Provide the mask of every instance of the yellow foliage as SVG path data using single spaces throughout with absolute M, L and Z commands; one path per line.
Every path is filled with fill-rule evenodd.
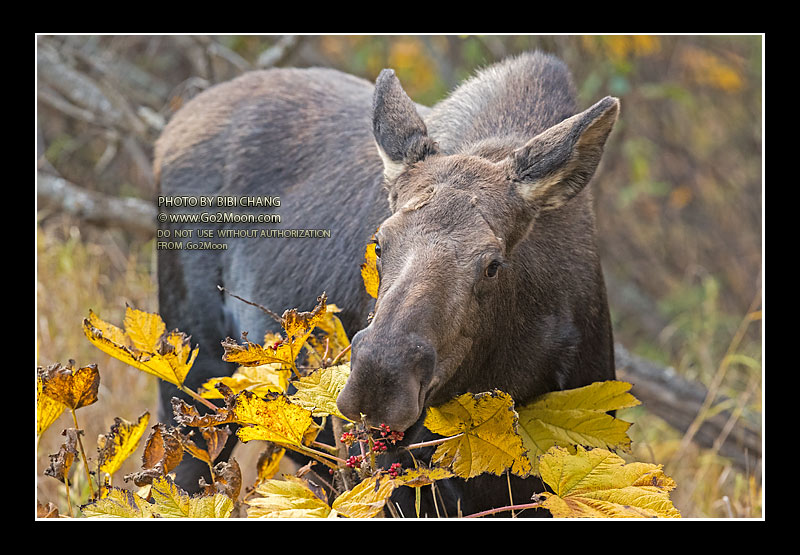
M 712 52 L 698 47 L 688 46 L 681 52 L 680 61 L 691 79 L 700 84 L 712 86 L 721 90 L 729 92 L 737 91 L 743 87 L 744 81 L 736 67 Z
M 340 392 L 344 387 L 350 373 L 350 365 L 347 363 L 314 371 L 310 375 L 302 377 L 294 382 L 297 392 L 290 397 L 291 401 L 311 411 L 314 416 L 322 416 L 333 415 L 345 420 L 349 420 L 339 412 L 336 401 Z
M 662 466 L 636 462 L 627 464 L 618 456 L 604 449 L 587 450 L 579 446 L 575 455 L 570 453 L 564 448 L 554 447 L 541 457 L 540 466 L 542 479 L 553 490 L 553 494 L 546 492 L 539 495 L 540 506 L 549 510 L 555 518 L 608 517 L 681 517 L 669 498 L 669 493 L 677 484 L 662 472 Z
M 238 438 L 244 442 L 255 440 L 271 441 L 279 444 L 299 446 L 307 442 L 308 435 L 314 431 L 315 427 L 311 411 L 290 402 L 286 396 L 281 394 L 269 394 L 266 398 L 262 398 L 248 391 L 244 391 L 234 398 L 231 408 L 231 413 L 234 421 L 243 425 L 237 431 Z
M 109 474 L 113 474 L 120 468 L 122 464 L 136 449 L 148 425 L 150 416 L 149 412 L 144 412 L 135 423 L 130 422 L 119 417 L 115 418 L 115 422 L 108 434 L 98 436 L 97 446 L 98 450 L 98 469 Z
M 326 342 L 319 340 L 312 336 L 308 338 L 306 346 L 310 352 L 310 362 L 314 363 L 318 366 L 324 366 L 328 361 L 324 360 L 326 349 L 328 354 L 329 359 L 335 358 L 349 346 L 349 339 L 339 318 L 334 314 L 341 311 L 336 305 L 328 305 L 326 313 L 323 316 L 317 323 L 317 327 L 325 333 L 325 338 L 327 342 L 327 350 L 326 347 Z M 351 359 L 349 350 L 338 359 L 343 362 L 347 362 Z
M 167 476 L 155 477 L 149 490 L 153 503 L 133 492 L 118 488 L 108 488 L 103 498 L 81 507 L 83 514 L 88 517 L 113 518 L 223 518 L 230 517 L 234 504 L 232 499 L 219 493 L 191 497 L 182 490 Z
M 64 404 L 49 396 L 43 393 L 44 383 L 43 374 L 45 370 L 40 367 L 37 372 L 37 392 L 36 396 L 37 406 L 37 435 L 41 435 L 54 421 L 58 419 L 66 407 Z
M 455 474 L 445 468 L 437 467 L 430 468 L 418 467 L 420 468 L 410 469 L 404 472 L 399 476 L 393 479 L 399 484 L 411 487 L 420 487 L 432 484 L 434 481 L 455 477 Z
M 276 363 L 281 364 L 284 369 L 291 369 L 296 372 L 295 360 L 299 354 L 315 327 L 327 318 L 327 296 L 323 293 L 314 309 L 309 312 L 299 312 L 295 309 L 285 311 L 281 317 L 281 321 L 286 337 L 265 348 L 248 340 L 247 333 L 243 334 L 245 345 L 241 346 L 228 337 L 222 344 L 224 351 L 223 360 L 250 367 Z
M 589 51 L 596 54 L 601 49 L 603 54 L 615 61 L 622 61 L 627 60 L 633 57 L 642 57 L 651 55 L 660 51 L 661 47 L 661 41 L 658 36 L 646 35 L 610 35 L 606 36 L 585 36 L 581 37 L 581 44 Z
M 90 310 L 89 317 L 83 320 L 84 334 L 90 342 L 102 351 L 136 368 L 181 387 L 199 351 L 198 347 L 192 350 L 187 335 L 176 330 L 166 334 L 164 322 L 158 314 L 145 312 L 127 307 L 124 321 L 125 331 L 102 320 Z
M 377 260 L 374 242 L 367 245 L 365 256 L 366 262 L 361 265 L 361 273 L 367 293 L 374 298 L 377 298 L 379 285 L 379 275 L 377 269 Z
M 384 476 L 376 476 L 365 479 L 353 488 L 336 498 L 332 505 L 333 509 L 343 516 L 354 518 L 372 518 L 380 513 L 394 490 L 399 485 L 395 481 Z
M 519 429 L 535 474 L 538 470 L 539 458 L 553 446 L 570 447 L 577 445 L 628 450 L 631 442 L 627 432 L 631 424 L 611 416 L 606 412 L 639 405 L 639 401 L 629 393 L 631 385 L 620 381 L 605 381 L 570 390 L 553 392 L 540 396 L 531 403 L 518 409 L 519 413 Z
M 152 506 L 147 500 L 128 490 L 117 488 L 108 488 L 104 497 L 94 502 L 81 507 L 81 511 L 86 517 L 111 518 L 153 518 L 155 514 Z
M 238 393 L 244 390 L 248 390 L 258 395 L 264 395 L 269 392 L 285 392 L 288 386 L 290 370 L 283 370 L 282 363 L 272 363 L 253 367 L 241 366 L 229 377 L 213 378 L 204 383 L 199 390 L 202 397 L 212 399 L 220 399 L 224 397 L 214 385 L 220 382 L 229 388 L 234 393 Z
M 190 496 L 182 490 L 166 475 L 153 480 L 150 493 L 154 503 L 150 510 L 162 518 L 227 518 L 231 514 L 234 505 L 233 500 L 224 494 L 218 493 L 204 495 Z
M 255 491 L 260 496 L 251 498 L 245 501 L 250 507 L 247 512 L 248 518 L 327 518 L 335 515 L 325 501 L 316 496 L 309 488 L 304 480 L 296 477 L 287 475 L 284 480 L 273 479 L 267 480 L 258 485 Z
M 76 369 L 74 367 L 74 361 L 70 360 L 66 367 L 56 363 L 44 369 L 39 373 L 42 383 L 42 394 L 56 401 L 73 410 L 93 404 L 97 402 L 100 378 L 96 363 Z M 52 407 L 48 407 L 47 411 L 53 411 Z M 52 414 L 48 414 L 46 418 L 52 418 Z
M 425 426 L 435 433 L 445 436 L 461 435 L 438 446 L 432 458 L 434 463 L 451 468 L 454 473 L 463 478 L 470 478 L 487 471 L 500 476 L 508 468 L 517 475 L 526 476 L 532 470 L 521 438 L 517 431 L 517 413 L 513 410 L 514 402 L 508 394 L 496 390 L 489 393 L 474 394 L 467 393 L 443 405 L 430 408 L 424 422 Z

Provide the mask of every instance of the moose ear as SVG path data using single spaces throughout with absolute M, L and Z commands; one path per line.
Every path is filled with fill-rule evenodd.
M 513 153 L 504 163 L 509 165 L 509 177 L 517 186 L 521 196 L 538 209 L 546 210 L 561 206 L 580 192 L 592 177 L 599 163 L 606 140 L 617 118 L 619 110 L 619 99 L 607 96 L 585 111 L 566 119 L 541 133 Z
M 385 68 L 377 78 L 373 100 L 373 132 L 379 153 L 384 163 L 384 175 L 390 180 L 396 178 L 406 166 L 414 163 L 437 151 L 436 143 L 428 137 L 426 126 L 417 112 L 413 102 L 404 91 L 393 70 Z

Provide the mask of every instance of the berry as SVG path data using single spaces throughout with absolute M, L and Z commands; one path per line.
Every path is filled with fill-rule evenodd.
M 349 432 L 344 432 L 341 437 L 340 441 L 349 447 L 356 441 L 356 437 L 353 433 Z
M 402 470 L 402 466 L 401 463 L 392 463 L 392 464 L 388 472 L 389 472 L 390 476 L 394 478 L 398 477 Z
M 355 469 L 360 469 L 363 459 L 361 455 L 353 456 L 347 459 L 346 464 L 349 467 Z
M 403 432 L 392 431 L 388 425 L 382 423 L 380 426 L 380 435 L 388 439 L 393 444 L 397 442 L 402 440 L 404 436 Z
M 373 448 L 371 449 L 377 453 L 385 452 L 387 449 L 386 445 L 381 441 L 380 440 L 376 440 L 373 444 Z

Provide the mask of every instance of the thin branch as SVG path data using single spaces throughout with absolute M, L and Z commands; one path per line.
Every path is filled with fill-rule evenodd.
M 218 290 L 249 305 L 253 306 L 260 309 L 274 319 L 279 324 L 283 325 L 283 321 L 282 317 L 278 315 L 274 312 L 263 306 L 257 303 L 250 301 L 230 292 L 223 287 L 219 285 L 217 285 Z

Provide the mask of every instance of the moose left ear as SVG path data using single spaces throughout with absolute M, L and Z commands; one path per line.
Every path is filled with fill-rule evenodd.
M 390 180 L 395 178 L 405 167 L 414 163 L 437 151 L 436 143 L 428 136 L 425 124 L 419 115 L 413 102 L 404 91 L 394 71 L 390 69 L 384 69 L 377 78 L 373 100 L 373 132 L 379 153 L 384 163 L 384 175 Z
M 517 185 L 520 195 L 538 209 L 545 210 L 561 206 L 580 192 L 592 177 L 599 163 L 606 140 L 617 118 L 619 110 L 619 99 L 607 96 L 585 111 L 566 119 L 541 133 L 532 139 L 503 162 L 508 165 L 509 178 Z

